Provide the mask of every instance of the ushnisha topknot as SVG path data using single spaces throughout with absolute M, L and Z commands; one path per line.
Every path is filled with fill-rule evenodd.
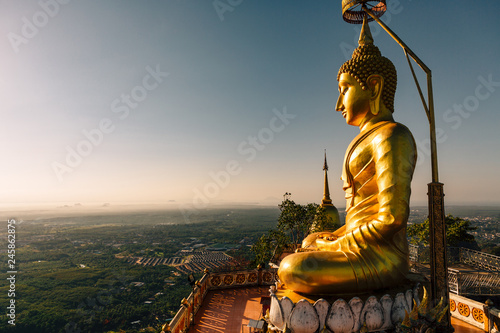
M 367 23 L 364 21 L 359 40 L 359 45 L 354 51 L 352 57 L 341 66 L 338 73 L 337 80 L 338 82 L 342 73 L 346 73 L 352 76 L 361 86 L 363 90 L 367 90 L 367 78 L 371 75 L 378 74 L 384 78 L 382 96 L 382 100 L 385 106 L 392 112 L 394 112 L 394 99 L 397 83 L 397 74 L 394 64 L 387 58 L 382 56 L 380 50 L 373 43 L 373 39 Z

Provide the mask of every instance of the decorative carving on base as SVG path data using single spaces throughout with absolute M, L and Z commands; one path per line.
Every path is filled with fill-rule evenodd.
M 372 332 L 395 332 L 400 333 L 419 332 L 449 332 L 445 324 L 448 311 L 448 304 L 441 302 L 434 308 L 429 307 L 429 298 L 425 286 L 421 303 L 418 296 L 419 284 L 413 290 L 409 289 L 404 293 L 400 292 L 393 296 L 386 294 L 379 299 L 375 296 L 370 296 L 364 301 L 358 297 L 354 297 L 348 302 L 341 298 L 337 299 L 331 304 L 322 298 L 313 303 L 309 300 L 303 299 L 294 304 L 292 300 L 286 296 L 279 299 L 276 295 L 276 289 L 273 285 L 270 290 L 271 298 L 271 306 L 268 319 L 271 329 L 275 331 L 301 333 L 329 332 L 335 333 Z

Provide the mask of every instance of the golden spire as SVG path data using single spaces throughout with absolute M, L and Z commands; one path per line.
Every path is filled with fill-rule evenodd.
M 330 206 L 332 205 L 332 201 L 330 197 L 329 187 L 328 180 L 328 174 L 327 176 L 328 166 L 326 156 L 326 150 L 325 148 L 324 167 L 323 165 L 324 175 L 324 195 L 322 201 L 321 206 L 329 205 Z
M 324 193 L 322 201 L 318 210 L 318 214 L 315 218 L 310 230 L 311 233 L 319 232 L 324 231 L 333 231 L 337 229 L 341 226 L 340 219 L 337 208 L 333 204 L 330 196 L 327 170 L 328 172 L 328 166 L 326 156 L 326 150 L 325 148 L 324 167 L 323 165 L 324 175 Z
M 367 19 L 367 15 L 365 14 L 363 19 L 363 23 L 358 43 L 359 45 L 360 46 L 368 44 L 373 44 L 374 41 L 368 24 Z

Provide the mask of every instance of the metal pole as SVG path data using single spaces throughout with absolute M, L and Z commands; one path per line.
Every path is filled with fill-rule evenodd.
M 363 5 L 362 8 L 365 12 L 375 20 L 378 24 L 382 26 L 386 31 L 402 48 L 406 50 L 417 63 L 426 73 L 430 72 L 430 70 L 418 57 L 393 31 L 367 8 Z
M 430 69 L 427 73 L 428 100 L 428 104 L 430 129 L 431 159 L 432 181 L 434 183 L 439 183 L 437 152 L 436 136 L 435 123 L 434 106 L 432 84 L 432 75 Z

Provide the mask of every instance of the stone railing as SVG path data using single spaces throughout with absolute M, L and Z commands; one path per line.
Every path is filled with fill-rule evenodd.
M 500 272 L 500 257 L 483 252 L 461 247 L 448 247 L 447 252 L 448 262 L 449 264 L 458 263 L 464 264 L 483 270 L 495 272 Z M 430 258 L 429 255 L 429 247 L 420 245 L 409 244 L 409 260 L 418 263 L 429 263 Z
M 491 272 L 479 271 L 466 271 L 462 272 L 458 270 L 449 268 L 448 271 L 448 277 L 450 292 L 460 295 L 496 295 L 500 294 L 500 274 Z
M 249 270 L 232 272 L 222 273 L 214 273 L 210 275 L 209 280 L 209 289 L 221 289 L 238 287 L 242 286 L 271 285 L 276 281 L 276 273 L 277 269 L 257 270 Z
M 451 292 L 460 295 L 494 295 L 500 293 L 500 257 L 481 252 L 463 248 L 450 247 L 448 250 L 448 264 L 464 264 L 475 268 L 467 270 L 459 270 L 448 268 L 448 281 Z M 428 263 L 429 252 L 429 248 L 427 247 L 410 244 L 409 248 L 410 252 L 410 261 L 421 264 Z M 429 269 L 424 265 L 413 265 L 412 271 L 425 274 L 430 274 Z
M 455 294 L 459 294 L 460 290 L 459 279 L 459 273 L 461 273 L 457 270 L 448 268 L 448 278 L 449 290 L 450 292 Z
M 470 324 L 478 328 L 482 329 L 486 332 L 490 332 L 488 325 L 488 317 L 485 313 L 485 308 L 487 305 L 470 299 L 468 298 L 450 293 L 450 312 L 452 316 L 460 320 Z
M 450 293 L 450 312 L 453 317 L 470 324 L 489 333 L 496 333 L 500 332 L 498 329 L 500 326 L 500 310 L 494 307 L 492 302 L 488 300 L 484 303 L 478 302 L 462 296 Z
M 459 254 L 460 254 L 459 262 L 465 264 L 481 269 L 489 271 L 493 271 L 500 272 L 500 257 L 486 253 L 465 248 L 460 248 Z
M 177 313 L 174 317 L 170 323 L 169 327 L 165 328 L 164 332 L 181 333 L 187 332 L 193 320 L 193 317 L 197 312 L 201 306 L 205 297 L 209 290 L 209 274 L 206 270 L 205 273 L 201 279 L 195 283 L 193 290 L 187 299 L 186 298 L 181 301 L 181 306 Z
M 277 269 L 257 269 L 253 270 L 249 270 L 228 272 L 210 273 L 206 270 L 202 278 L 196 282 L 193 291 L 188 298 L 182 300 L 180 308 L 168 326 L 167 324 L 162 332 L 177 333 L 183 333 L 187 332 L 193 320 L 193 316 L 195 316 L 201 306 L 208 291 L 228 288 L 232 288 L 248 286 L 271 285 L 275 283 Z

